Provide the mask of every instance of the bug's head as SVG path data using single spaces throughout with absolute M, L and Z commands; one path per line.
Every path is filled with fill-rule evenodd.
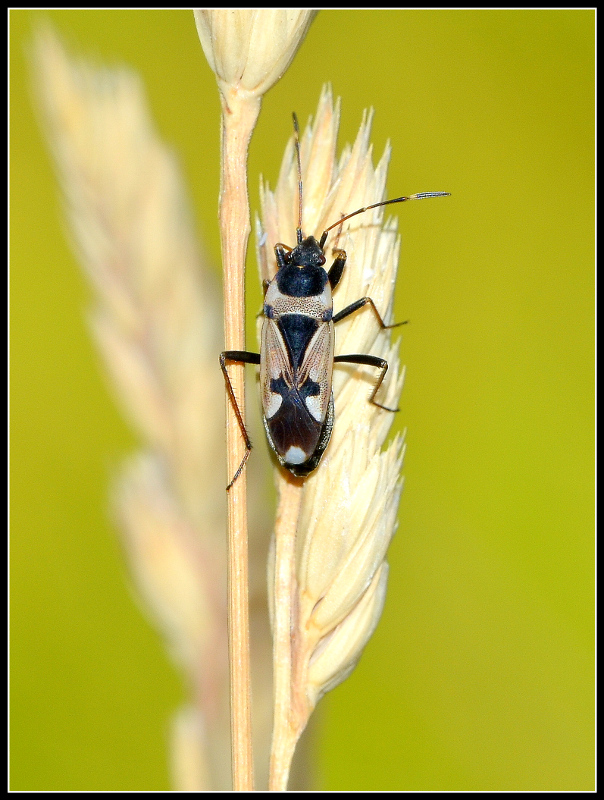
M 301 268 L 311 266 L 323 266 L 327 260 L 318 241 L 312 236 L 303 239 L 300 235 L 299 242 L 289 255 L 291 263 Z

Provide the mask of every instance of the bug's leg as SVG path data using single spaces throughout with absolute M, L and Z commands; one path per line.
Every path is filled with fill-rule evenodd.
M 381 370 L 381 372 L 375 385 L 369 401 L 373 404 L 384 410 L 392 412 L 399 412 L 399 408 L 390 408 L 379 403 L 374 399 L 385 377 L 388 367 L 388 362 L 384 359 L 371 355 L 359 354 L 357 355 L 343 355 L 334 357 L 334 363 L 349 363 L 373 366 Z
M 260 355 L 258 354 L 246 351 L 225 351 L 220 354 L 219 361 L 225 380 L 225 384 L 246 446 L 246 452 L 243 459 L 231 481 L 226 488 L 228 492 L 241 473 L 252 448 L 252 444 L 247 432 L 234 392 L 226 367 L 226 361 L 255 364 L 260 364 Z
M 372 308 L 382 329 L 390 329 L 408 323 L 409 320 L 389 325 L 385 324 L 375 305 L 374 301 L 369 297 L 364 297 L 352 303 L 333 316 L 332 320 L 334 324 L 340 321 L 361 308 L 369 304 Z
M 347 255 L 345 251 L 341 249 L 334 249 L 333 253 L 336 257 L 328 273 L 328 277 L 332 290 L 338 285 L 346 263 Z
M 336 287 L 340 279 L 346 262 L 347 256 L 346 251 L 338 247 L 339 242 L 342 231 L 342 227 L 341 224 L 337 231 L 336 239 L 331 253 L 336 256 L 333 264 L 329 271 L 328 276 L 332 290 Z M 325 240 L 321 240 L 323 246 Z M 342 213 L 342 218 L 345 216 Z
M 274 248 L 277 264 L 279 269 L 285 265 L 285 259 L 286 253 L 292 252 L 292 248 L 282 243 L 277 243 Z

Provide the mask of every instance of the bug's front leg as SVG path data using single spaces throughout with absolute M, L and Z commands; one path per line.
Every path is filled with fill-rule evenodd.
M 338 285 L 346 263 L 347 257 L 346 251 L 339 249 L 334 249 L 333 253 L 336 257 L 328 273 L 329 282 L 332 290 Z
M 332 322 L 335 324 L 366 305 L 370 305 L 373 310 L 382 329 L 390 329 L 408 323 L 409 320 L 389 325 L 386 325 L 377 309 L 373 300 L 369 297 L 364 297 L 352 303 L 333 316 Z
M 231 481 L 226 488 L 228 492 L 241 473 L 252 448 L 252 444 L 247 432 L 243 418 L 237 402 L 230 378 L 226 368 L 226 361 L 239 363 L 260 364 L 260 354 L 244 351 L 223 351 L 220 355 L 219 360 L 222 371 L 225 378 L 225 384 L 246 446 L 246 452 L 243 459 Z
M 292 251 L 292 248 L 282 243 L 277 243 L 274 248 L 277 264 L 279 269 L 285 266 L 286 260 L 286 255 Z
M 379 403 L 374 399 L 385 377 L 388 367 L 388 362 L 384 359 L 375 356 L 362 354 L 356 354 L 352 355 L 342 355 L 334 357 L 334 363 L 351 363 L 372 366 L 382 370 L 375 385 L 369 401 L 373 404 L 384 410 L 389 411 L 394 413 L 399 411 L 399 408 L 390 408 Z

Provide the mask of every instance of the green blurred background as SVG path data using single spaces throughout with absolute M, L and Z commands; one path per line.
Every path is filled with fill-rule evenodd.
M 409 430 L 399 530 L 390 549 L 390 585 L 383 619 L 352 677 L 325 699 L 316 748 L 320 787 L 335 790 L 591 790 L 594 786 L 593 696 L 594 362 L 594 11 L 326 11 L 319 14 L 289 71 L 267 95 L 250 150 L 251 208 L 258 208 L 257 177 L 261 171 L 274 185 L 294 109 L 304 122 L 314 111 L 325 80 L 343 100 L 340 145 L 354 138 L 364 107 L 376 108 L 373 139 L 378 156 L 389 139 L 393 147 L 389 194 L 448 189 L 452 198 L 401 207 L 399 218 L 403 241 L 396 316 L 413 321 L 405 330 L 401 355 L 409 370 L 397 424 Z M 38 12 L 10 12 L 11 612 L 11 788 L 23 790 L 168 790 L 167 720 L 185 693 L 156 633 L 133 602 L 107 502 L 110 476 L 136 443 L 112 402 L 83 318 L 91 296 L 64 236 L 57 184 L 32 108 L 26 55 Z M 220 260 L 217 222 L 219 107 L 214 78 L 203 58 L 190 11 L 56 11 L 46 13 L 73 52 L 134 67 L 142 75 L 160 133 L 178 150 L 195 204 L 198 228 L 212 258 Z M 257 308 L 260 296 L 255 267 L 249 271 L 249 309 Z

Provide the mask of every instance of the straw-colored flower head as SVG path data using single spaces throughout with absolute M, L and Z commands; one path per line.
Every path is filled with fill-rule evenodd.
M 203 9 L 194 11 L 198 33 L 205 55 L 222 88 L 226 86 L 258 96 L 263 95 L 285 72 L 303 39 L 316 12 L 311 10 L 299 9 Z
M 379 619 L 384 602 L 387 576 L 386 551 L 397 526 L 397 512 L 401 488 L 402 440 L 398 434 L 386 450 L 381 450 L 396 415 L 368 402 L 378 374 L 370 367 L 337 363 L 334 369 L 335 422 L 332 437 L 319 466 L 304 482 L 296 533 L 296 565 L 297 594 L 293 604 L 294 642 L 292 646 L 294 693 L 303 692 L 309 714 L 320 696 L 343 680 L 352 670 Z M 374 169 L 369 141 L 371 113 L 365 114 L 356 141 L 336 160 L 336 142 L 340 104 L 334 106 L 329 88 L 322 93 L 315 122 L 304 131 L 301 143 L 303 190 L 302 233 L 316 237 L 345 214 L 384 199 L 389 147 Z M 358 215 L 330 231 L 325 250 L 328 268 L 333 259 L 333 247 L 345 249 L 348 262 L 334 295 L 334 313 L 362 297 L 371 297 L 385 322 L 390 324 L 399 250 L 396 220 L 383 221 L 383 207 Z M 288 146 L 275 192 L 262 188 L 263 227 L 259 227 L 258 257 L 263 280 L 272 278 L 276 270 L 273 243 L 294 244 L 298 215 L 298 178 L 293 138 Z M 369 305 L 336 324 L 336 354 L 371 354 L 388 360 L 389 371 L 376 399 L 385 406 L 396 409 L 403 381 L 398 358 L 398 343 L 391 343 L 391 331 L 382 329 Z M 283 491 L 289 478 L 279 470 L 278 485 Z

